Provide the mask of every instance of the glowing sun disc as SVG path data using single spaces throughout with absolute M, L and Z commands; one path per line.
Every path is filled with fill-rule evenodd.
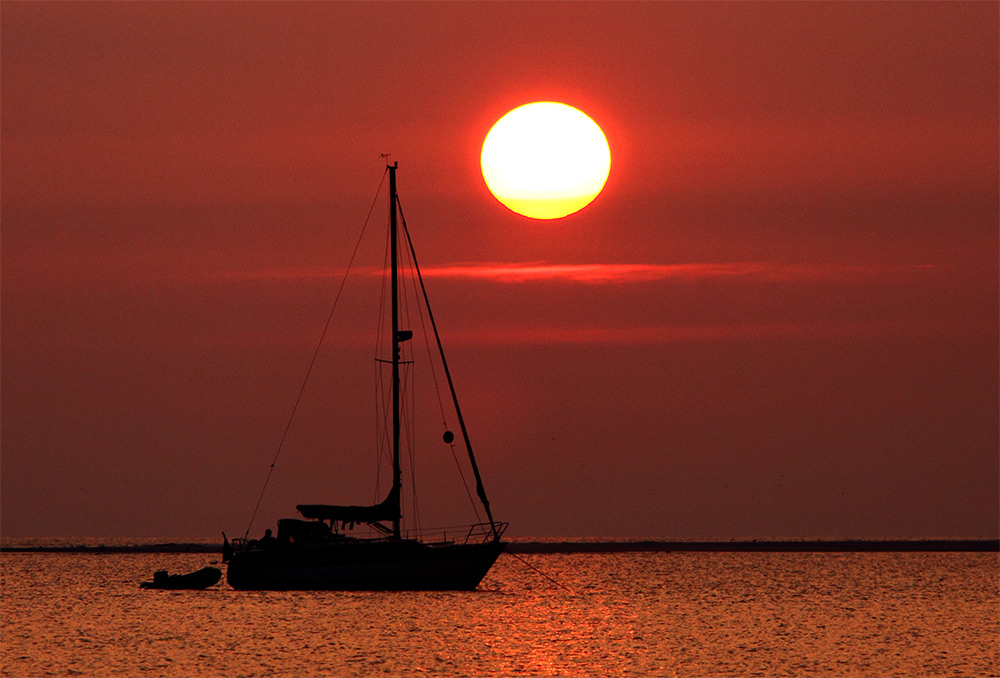
M 535 102 L 513 109 L 496 122 L 485 138 L 481 155 L 481 168 L 487 187 L 499 201 L 514 212 L 536 219 L 555 219 L 577 212 L 594 200 L 604 187 L 610 172 L 610 149 L 602 130 L 590 117 L 573 107 L 558 102 Z

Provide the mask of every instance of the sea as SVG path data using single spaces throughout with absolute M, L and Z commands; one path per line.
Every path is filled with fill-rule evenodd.
M 155 570 L 187 573 L 219 560 L 214 553 L 58 552 L 11 552 L 0 552 L 1 676 L 57 676 L 270 677 L 349 676 L 903 676 L 1000 676 L 1000 555 L 995 552 L 691 552 L 627 551 L 572 553 L 509 553 L 503 555 L 477 590 L 470 592 L 237 592 L 223 582 L 202 592 L 139 589 Z

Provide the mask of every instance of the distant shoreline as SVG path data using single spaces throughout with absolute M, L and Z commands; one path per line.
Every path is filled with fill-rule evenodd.
M 657 540 L 624 541 L 525 541 L 508 543 L 507 551 L 512 553 L 531 554 L 608 553 L 633 552 L 1000 552 L 1000 540 L 963 540 L 930 539 L 926 540 L 768 540 L 738 541 L 679 541 Z M 0 547 L 0 553 L 59 553 L 82 554 L 179 553 L 221 553 L 221 544 L 189 543 L 158 543 L 160 544 L 30 546 Z
M 1000 551 L 1000 540 L 787 540 L 721 541 L 650 541 L 627 542 L 556 542 L 523 542 L 508 544 L 508 551 L 520 553 L 572 553 L 644 551 L 653 552 L 922 552 L 993 552 Z

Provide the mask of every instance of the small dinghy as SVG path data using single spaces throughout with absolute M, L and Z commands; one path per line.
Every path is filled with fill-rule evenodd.
M 189 590 L 199 590 L 207 588 L 219 582 L 221 578 L 221 570 L 213 567 L 206 567 L 192 573 L 171 575 L 165 570 L 154 572 L 153 581 L 141 582 L 140 587 L 146 589 Z

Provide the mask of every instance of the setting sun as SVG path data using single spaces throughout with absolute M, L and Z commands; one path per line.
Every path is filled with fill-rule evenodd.
M 555 219 L 577 212 L 594 200 L 604 187 L 610 172 L 610 149 L 602 130 L 590 117 L 573 107 L 557 102 L 535 102 L 513 109 L 497 121 L 485 138 L 481 156 L 482 173 L 488 188 L 499 201 L 514 212 L 536 219 Z

